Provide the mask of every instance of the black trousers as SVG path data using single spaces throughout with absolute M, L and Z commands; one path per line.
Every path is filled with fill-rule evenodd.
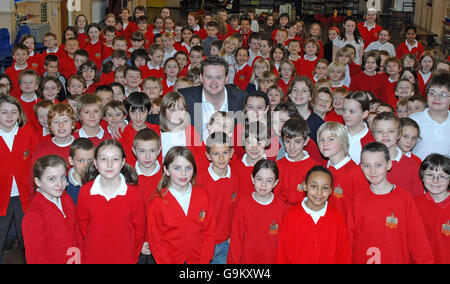
M 7 211 L 6 216 L 0 216 L 0 264 L 3 263 L 3 252 L 5 244 L 11 224 L 14 222 L 18 237 L 19 241 L 21 247 L 23 247 L 22 226 L 22 220 L 24 215 L 21 204 L 20 197 L 16 196 L 17 197 L 11 197 L 9 202 Z

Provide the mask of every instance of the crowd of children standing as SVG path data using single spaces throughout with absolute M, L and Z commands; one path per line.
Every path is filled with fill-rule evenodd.
M 44 35 L 45 53 L 36 53 L 34 36 L 26 35 L 12 48 L 14 63 L 0 76 L 0 219 L 0 263 L 7 237 L 14 231 L 25 250 L 27 263 L 230 263 L 450 263 L 450 111 L 450 64 L 433 51 L 424 51 L 413 25 L 405 29 L 405 40 L 396 49 L 390 42 L 390 30 L 377 25 L 377 11 L 369 9 L 361 23 L 349 16 L 341 26 L 329 28 L 327 43 L 321 41 L 321 25 L 314 23 L 307 25 L 282 13 L 277 20 L 270 14 L 262 27 L 255 19 L 254 12 L 228 16 L 226 10 L 203 14 L 190 12 L 186 22 L 178 22 L 167 7 L 149 23 L 144 7 L 137 7 L 131 16 L 129 9 L 122 9 L 119 15 L 108 14 L 101 24 L 89 23 L 83 14 L 64 30 L 61 46 L 53 33 Z M 215 58 L 226 71 L 219 79 L 246 93 L 242 122 L 219 107 L 211 112 L 202 136 L 189 118 L 185 97 L 178 90 L 198 86 L 210 79 L 204 73 L 207 58 Z

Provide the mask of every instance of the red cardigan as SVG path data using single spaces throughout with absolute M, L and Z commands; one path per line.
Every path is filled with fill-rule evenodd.
M 25 250 L 27 264 L 64 264 L 71 260 L 73 256 L 68 249 L 75 248 L 79 249 L 80 263 L 83 253 L 82 238 L 76 214 L 76 208 L 71 198 L 66 192 L 60 198 L 64 215 L 56 206 L 40 193 L 37 193 L 33 199 L 22 221 L 22 226 Z
M 352 215 L 349 219 L 349 229 L 352 239 L 353 245 L 353 263 L 361 264 L 366 263 L 398 264 L 417 263 L 423 264 L 434 263 L 432 252 L 421 217 L 414 201 L 410 193 L 398 186 L 394 190 L 387 194 L 383 195 L 376 195 L 368 188 L 356 195 L 353 204 L 353 208 Z
M 382 90 L 384 87 L 384 82 L 385 78 L 383 74 L 376 73 L 378 74 L 371 76 L 370 76 L 364 73 L 364 71 L 362 71 L 358 73 L 358 74 L 351 78 L 350 89 L 353 91 L 369 91 L 373 94 L 374 94 L 379 100 L 382 94 Z
M 300 203 L 287 212 L 280 230 L 277 258 L 277 262 L 281 264 L 351 264 L 351 244 L 344 218 L 334 207 L 327 205 L 326 214 L 315 223 L 311 217 L 304 209 Z
M 416 204 L 423 221 L 428 238 L 430 242 L 434 257 L 436 263 L 443 264 L 450 264 L 450 197 L 447 198 L 439 203 L 436 203 L 428 192 L 426 194 L 416 198 L 415 199 Z
M 229 264 L 271 264 L 276 263 L 276 259 L 279 231 L 287 208 L 285 204 L 275 196 L 272 202 L 268 205 L 262 205 L 256 202 L 251 195 L 239 202 L 233 219 L 231 236 L 227 262 Z
M 147 211 L 149 246 L 156 263 L 161 264 L 208 264 L 211 260 L 213 256 L 215 243 L 215 227 L 216 223 L 214 217 L 212 201 L 204 189 L 198 186 L 193 186 L 188 212 L 186 215 L 175 198 L 167 189 L 163 189 L 163 192 L 167 192 L 162 198 L 156 193 L 148 204 Z
M 2 138 L 0 140 L 0 156 L 2 157 L 0 160 L 0 216 L 5 216 L 8 208 L 13 180 L 14 175 L 17 184 L 23 212 L 26 212 L 31 200 L 33 194 L 30 190 L 30 175 L 32 167 L 32 155 L 37 142 L 37 135 L 30 125 L 26 125 L 19 128 L 18 132 L 15 136 L 11 152 Z
M 81 187 L 77 203 L 77 215 L 80 227 L 84 240 L 84 263 L 119 263 L 136 264 L 140 253 L 143 246 L 146 226 L 145 212 L 142 194 L 137 186 L 128 185 L 126 195 L 120 195 L 108 201 L 101 195 L 91 195 L 90 192 L 94 179 Z

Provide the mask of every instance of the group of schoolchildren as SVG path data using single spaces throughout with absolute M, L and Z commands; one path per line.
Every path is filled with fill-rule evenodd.
M 288 14 L 280 14 L 278 27 L 271 14 L 260 28 L 252 11 L 240 17 L 219 9 L 217 15 L 189 13 L 186 26 L 176 22 L 167 7 L 149 24 L 143 7 L 136 7 L 132 18 L 129 9 L 122 9 L 119 16 L 107 15 L 101 25 L 90 23 L 82 14 L 66 29 L 60 47 L 53 33 L 44 36 L 45 53 L 35 53 L 33 36 L 25 35 L 13 49 L 13 65 L 0 75 L 0 243 L 1 257 L 9 231 L 15 230 L 29 263 L 211 263 L 215 264 L 282 263 L 450 263 L 450 141 L 450 80 L 449 65 L 417 42 L 415 26 L 405 28 L 406 40 L 395 49 L 389 41 L 389 31 L 376 24 L 376 10 L 369 10 L 361 24 L 350 17 L 339 27 L 330 27 L 328 42 L 321 44 L 321 25 L 312 23 L 307 33 L 303 20 L 290 21 Z M 245 120 L 239 123 L 227 112 L 217 111 L 209 118 L 203 138 L 189 122 L 185 98 L 176 90 L 201 85 L 203 58 L 217 55 L 228 63 L 228 83 L 248 92 L 244 106 Z

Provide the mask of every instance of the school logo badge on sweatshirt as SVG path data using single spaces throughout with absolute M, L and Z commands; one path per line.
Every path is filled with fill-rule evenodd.
M 396 229 L 398 224 L 398 220 L 393 213 L 391 215 L 386 218 L 386 224 L 385 222 L 386 227 L 393 229 Z
M 232 203 L 236 202 L 237 194 L 236 192 L 233 192 L 231 197 L 231 201 Z
M 100 53 L 95 53 L 95 57 L 98 58 L 102 57 L 101 56 Z
M 27 160 L 28 159 L 30 155 L 29 154 L 29 150 L 25 150 L 27 151 L 24 151 L 23 156 L 23 160 Z
M 304 191 L 303 184 L 298 184 L 297 189 L 297 191 L 301 192 Z
M 333 196 L 337 198 L 343 198 L 343 190 L 340 186 L 340 185 L 336 187 L 335 187 L 333 192 Z
M 275 219 L 270 226 L 269 229 L 269 233 L 270 235 L 274 235 L 278 234 L 278 224 L 276 224 Z
M 441 229 L 441 233 L 448 237 L 449 235 L 450 237 L 450 220 L 448 221 L 446 222 L 448 223 L 443 224 Z
M 199 217 L 199 222 L 203 222 L 205 218 L 206 213 L 203 208 L 200 212 Z

